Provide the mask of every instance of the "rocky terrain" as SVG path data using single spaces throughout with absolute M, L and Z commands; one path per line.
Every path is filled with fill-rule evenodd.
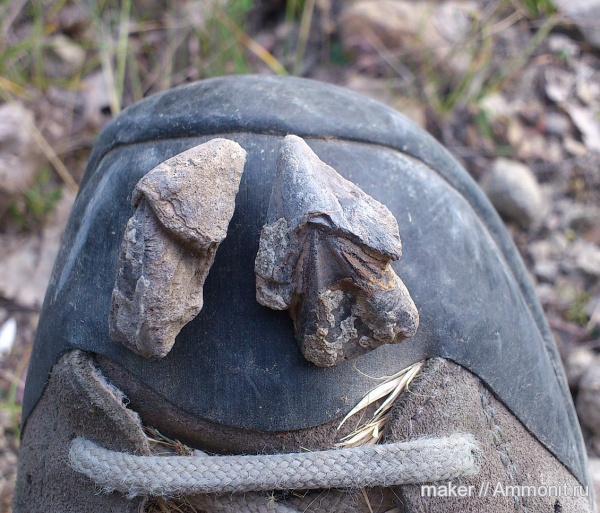
M 97 132 L 123 107 L 155 92 L 202 78 L 231 73 L 289 73 L 343 85 L 395 107 L 438 138 L 482 186 L 505 221 L 526 264 L 559 346 L 586 440 L 600 498 L 600 140 L 600 2 L 589 0 L 445 0 L 413 2 L 408 0 L 304 0 L 221 1 L 183 0 L 171 3 L 158 0 L 108 1 L 98 12 L 75 0 L 38 3 L 20 0 L 0 7 L 0 510 L 9 512 L 18 446 L 20 402 L 37 319 L 60 239 Z

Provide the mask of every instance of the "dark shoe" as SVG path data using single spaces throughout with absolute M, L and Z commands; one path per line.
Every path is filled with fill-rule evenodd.
M 521 261 L 499 218 L 472 179 L 435 140 L 395 111 L 343 89 L 303 79 L 243 76 L 209 80 L 158 95 L 131 106 L 104 130 L 95 148 L 68 226 L 43 307 L 26 387 L 23 437 L 14 511 L 141 511 L 175 503 L 146 496 L 169 495 L 202 511 L 385 511 L 592 512 L 586 455 L 559 356 Z M 182 452 L 181 444 L 215 454 L 255 454 L 247 460 L 203 454 L 153 457 L 162 450 L 156 439 Z M 374 388 L 382 396 L 342 424 L 342 419 Z M 322 472 L 321 465 L 330 458 L 338 472 Z M 375 411 L 388 397 L 390 409 Z

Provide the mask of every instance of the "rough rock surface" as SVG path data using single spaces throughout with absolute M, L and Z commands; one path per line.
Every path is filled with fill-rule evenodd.
M 506 159 L 497 159 L 488 173 L 484 174 L 480 184 L 495 207 L 502 216 L 519 224 L 525 228 L 537 225 L 543 217 L 545 209 L 543 195 L 534 175 L 528 167 L 518 162 Z
M 203 304 L 203 286 L 219 245 L 225 237 L 235 206 L 235 200 L 245 163 L 246 153 L 237 143 L 224 139 L 214 139 L 206 143 L 190 149 L 160 164 L 138 182 L 132 196 L 136 211 L 127 224 L 122 243 L 109 320 L 111 337 L 143 356 L 162 358 L 169 352 L 180 329 L 198 314 Z
M 398 343 L 415 334 L 418 324 L 418 312 L 405 286 L 389 264 L 401 256 L 401 244 L 396 220 L 388 209 L 338 174 L 334 169 L 322 162 L 301 138 L 289 135 L 285 140 L 277 164 L 277 175 L 270 202 L 267 223 L 262 231 L 255 269 L 257 280 L 257 300 L 263 305 L 279 310 L 289 309 L 295 326 L 296 336 L 305 358 L 319 366 L 329 366 L 364 353 L 383 344 Z

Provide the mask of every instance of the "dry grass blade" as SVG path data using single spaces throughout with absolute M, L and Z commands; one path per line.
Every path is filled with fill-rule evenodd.
M 389 395 L 379 408 L 375 412 L 375 417 L 384 413 L 390 408 L 392 404 L 395 400 L 402 392 L 406 388 L 407 384 L 411 382 L 420 370 L 423 365 L 416 365 L 402 376 L 393 392 Z
M 363 409 L 391 393 L 398 385 L 398 378 L 391 381 L 386 381 L 368 393 L 344 418 L 337 428 L 340 429 L 345 422 L 351 417 Z
M 368 495 L 365 489 L 363 487 L 361 490 L 362 495 L 368 508 L 370 513 L 373 513 L 373 509 L 372 509 Z
M 41 149 L 46 157 L 51 163 L 56 171 L 67 187 L 69 187 L 72 191 L 76 193 L 79 187 L 64 164 L 50 144 L 39 130 L 33 124 L 26 121 L 34 139 Z
M 260 59 L 275 73 L 279 75 L 286 75 L 288 74 L 284 66 L 267 50 L 261 45 L 253 39 L 245 32 L 224 12 L 218 10 L 217 15 L 218 18 L 238 40 Z
M 129 40 L 129 30 L 131 3 L 131 0 L 126 0 L 121 3 L 121 9 L 119 27 L 119 33 L 116 51 L 116 69 L 115 71 L 116 79 L 115 90 L 116 88 L 118 98 L 122 101 L 124 92 L 126 64 L 128 52 L 127 51 Z
M 156 498 L 152 498 L 145 506 L 142 513 L 200 513 L 190 502 L 183 498 L 179 499 L 167 499 L 158 497 Z
M 11 94 L 18 96 L 22 96 L 26 91 L 23 87 L 13 82 L 7 78 L 0 76 L 0 88 Z
M 338 427 L 339 430 L 345 422 L 356 413 L 391 393 L 395 393 L 397 397 L 408 383 L 413 379 L 422 367 L 422 361 L 406 368 L 391 376 L 364 396 L 362 400 L 351 410 L 341 422 Z M 403 379 L 410 374 L 408 380 Z
M 300 33 L 295 57 L 294 68 L 294 75 L 299 75 L 301 70 L 302 63 L 308 42 L 316 0 L 307 0 L 304 6 L 300 26 Z
M 359 447 L 365 445 L 372 445 L 377 443 L 379 439 L 379 431 L 378 426 L 381 424 L 374 424 L 373 423 L 357 429 L 349 435 L 340 440 L 340 442 L 336 444 L 336 447 L 341 448 L 350 448 Z M 382 419 L 382 424 L 385 424 L 385 419 Z
M 144 426 L 146 437 L 152 448 L 154 456 L 162 454 L 156 446 L 164 447 L 166 451 L 163 455 L 170 455 L 175 454 L 185 456 L 193 455 L 194 451 L 179 441 L 169 438 L 156 429 L 150 426 Z M 144 506 L 142 513 L 199 513 L 192 503 L 184 497 L 171 498 L 152 497 Z
M 355 440 L 357 436 L 364 432 L 371 432 L 376 429 L 378 429 L 384 424 L 385 420 L 384 419 L 380 419 L 369 423 L 349 434 L 340 439 L 342 441 L 346 441 L 350 443 Z
M 178 440 L 174 440 L 167 437 L 154 428 L 146 426 L 144 429 L 147 439 L 154 451 L 157 451 L 156 447 L 159 445 L 166 448 L 167 450 L 166 454 L 174 454 L 187 456 L 195 454 L 193 450 Z
M 358 412 L 384 398 L 384 401 L 378 406 L 371 419 L 361 424 L 351 433 L 340 439 L 340 441 L 336 446 L 346 448 L 378 443 L 382 436 L 387 419 L 387 414 L 391 408 L 394 402 L 418 374 L 423 366 L 423 362 L 419 362 L 389 377 L 379 385 L 368 393 L 346 416 L 339 425 L 338 429 L 350 418 Z
M 38 144 L 45 156 L 55 169 L 60 178 L 62 179 L 66 186 L 76 193 L 78 190 L 78 185 L 69 172 L 53 148 L 33 122 L 27 118 L 24 118 L 27 128 L 35 142 Z M 0 88 L 0 96 L 8 103 L 17 102 L 11 95 L 9 91 Z

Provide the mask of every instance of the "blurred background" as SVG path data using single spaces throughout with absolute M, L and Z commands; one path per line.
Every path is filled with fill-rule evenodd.
M 46 287 L 65 224 L 95 138 L 106 123 L 129 104 L 163 90 L 213 76 L 252 73 L 302 76 L 342 85 L 388 104 L 431 132 L 479 182 L 505 220 L 527 266 L 558 343 L 585 435 L 596 484 L 600 486 L 600 161 L 600 0 L 234 0 L 107 0 L 103 2 L 2 0 L 0 4 L 0 512 L 10 512 L 19 439 L 20 407 L 29 356 Z

